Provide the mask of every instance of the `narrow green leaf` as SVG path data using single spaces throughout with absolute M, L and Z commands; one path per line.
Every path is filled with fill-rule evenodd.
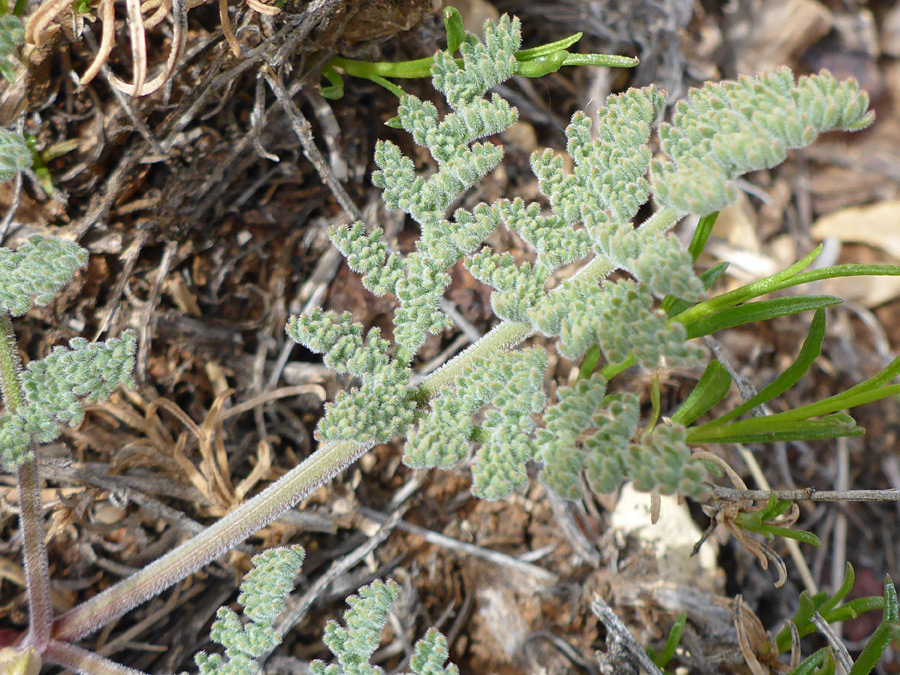
M 845 576 L 839 588 L 820 608 L 820 613 L 825 613 L 836 607 L 838 603 L 842 601 L 853 587 L 855 580 L 855 572 L 851 563 L 847 562 L 845 568 Z
M 579 32 L 557 41 L 531 48 L 518 51 L 515 55 L 516 60 L 521 62 L 534 60 L 539 58 L 548 56 L 556 52 L 566 50 L 578 42 L 582 37 L 584 33 Z
M 671 628 L 665 645 L 660 653 L 654 656 L 650 655 L 653 662 L 660 668 L 665 668 L 674 656 L 683 634 L 686 624 L 687 616 L 687 612 L 682 612 L 676 619 Z
M 590 377 L 601 356 L 601 351 L 598 344 L 597 346 L 596 344 L 589 348 L 584 357 L 579 372 L 578 379 L 586 379 Z
M 811 323 L 809 332 L 802 346 L 795 362 L 786 369 L 772 382 L 755 395 L 733 410 L 719 418 L 709 422 L 710 427 L 723 424 L 782 394 L 795 384 L 807 371 L 814 361 L 821 353 L 821 347 L 825 334 L 825 315 L 824 310 L 818 308 Z
M 688 251 L 695 262 L 696 262 L 703 250 L 711 234 L 718 216 L 718 212 L 714 212 L 701 218 L 694 233 L 691 243 L 688 248 Z
M 806 256 L 806 257 L 782 271 L 769 277 L 749 284 L 696 305 L 675 318 L 683 323 L 694 321 L 699 317 L 711 315 L 725 308 L 732 307 L 752 299 L 792 285 L 788 281 L 795 277 L 806 267 L 811 264 L 820 253 L 822 249 L 821 245 Z
M 759 443 L 779 441 L 804 440 L 818 440 L 838 437 L 862 435 L 865 430 L 857 425 L 851 416 L 841 413 L 836 413 L 820 419 L 810 420 L 783 419 L 781 414 L 764 417 L 756 417 L 739 421 L 723 426 L 711 427 L 707 426 L 689 429 L 686 440 L 690 444 L 715 443 Z
M 465 30 L 461 15 L 458 9 L 454 7 L 444 7 L 443 17 L 447 40 L 447 50 L 451 55 L 456 53 L 462 43 L 465 36 Z
M 770 540 L 776 536 L 793 539 L 810 545 L 817 548 L 821 547 L 821 539 L 811 532 L 802 530 L 778 526 L 768 525 L 761 530 Z
M 717 361 L 712 361 L 707 366 L 703 374 L 695 387 L 679 408 L 671 417 L 672 421 L 688 426 L 722 400 L 730 388 L 732 381 L 731 377 L 725 368 Z
M 862 405 L 886 398 L 896 394 L 900 394 L 900 385 L 890 385 L 864 389 L 856 392 L 849 391 L 811 404 L 780 413 L 779 417 L 787 421 L 811 418 Z
M 843 264 L 801 273 L 780 281 L 771 290 L 779 290 L 802 284 L 834 278 L 858 276 L 900 276 L 900 266 L 894 265 L 879 265 Z
M 884 597 L 885 607 L 881 623 L 870 638 L 851 669 L 849 675 L 868 675 L 874 669 L 881 657 L 892 641 L 894 632 L 892 629 L 896 627 L 898 622 L 898 604 L 897 593 L 890 576 L 886 576 L 884 584 Z
M 796 669 L 792 670 L 788 675 L 833 675 L 835 671 L 835 662 L 831 651 L 829 647 L 824 647 L 819 650 L 801 662 Z
M 780 316 L 790 315 L 806 311 L 834 306 L 841 303 L 842 299 L 832 296 L 796 296 L 766 300 L 730 307 L 710 316 L 704 316 L 688 323 L 676 317 L 686 327 L 688 339 L 706 335 L 722 330 L 749 323 L 766 320 Z

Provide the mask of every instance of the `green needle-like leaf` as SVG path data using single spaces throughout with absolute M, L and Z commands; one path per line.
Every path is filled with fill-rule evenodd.
M 584 34 L 579 32 L 557 41 L 543 45 L 518 51 L 515 55 L 516 61 L 530 61 L 551 55 L 555 52 L 564 51 L 578 42 Z
M 726 308 L 735 306 L 750 300 L 793 285 L 789 281 L 798 275 L 818 257 L 822 249 L 821 244 L 803 259 L 774 275 L 712 298 L 695 306 L 675 317 L 679 321 L 685 324 L 694 320 L 698 317 L 711 315 Z
M 665 668 L 675 655 L 676 650 L 681 640 L 686 625 L 687 613 L 683 612 L 677 618 L 671 628 L 665 645 L 659 654 L 651 654 L 648 648 L 648 653 L 655 664 L 660 668 Z
M 820 309 L 816 311 L 808 333 L 795 362 L 779 375 L 776 379 L 754 396 L 733 410 L 719 418 L 710 422 L 708 426 L 717 426 L 728 422 L 764 403 L 782 394 L 795 384 L 807 371 L 815 360 L 821 353 L 821 347 L 825 334 L 825 317 L 824 310 Z
M 725 329 L 787 315 L 839 305 L 843 300 L 833 296 L 798 296 L 759 301 L 725 309 L 713 315 L 703 317 L 689 323 L 684 323 L 688 339 L 703 336 Z
M 728 425 L 711 427 L 706 425 L 688 430 L 687 439 L 688 444 L 717 443 L 766 443 L 778 441 L 805 440 L 819 440 L 840 437 L 861 435 L 865 430 L 857 425 L 851 416 L 841 413 L 836 413 L 817 420 L 806 419 L 800 420 L 790 418 L 784 419 L 781 414 L 738 421 Z
M 688 251 L 695 262 L 703 251 L 712 231 L 718 216 L 718 212 L 714 212 L 701 218 L 693 235 L 692 240 L 688 248 Z
M 890 577 L 886 576 L 884 583 L 884 597 L 885 607 L 881 623 L 870 638 L 851 669 L 849 675 L 867 675 L 874 669 L 884 652 L 888 647 L 893 639 L 895 630 L 898 624 L 898 599 L 896 590 Z

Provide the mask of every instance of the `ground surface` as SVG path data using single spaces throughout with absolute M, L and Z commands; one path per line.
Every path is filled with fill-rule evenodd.
M 72 142 L 48 167 L 55 191 L 49 198 L 32 176 L 0 187 L 0 205 L 18 204 L 3 245 L 15 247 L 35 232 L 76 238 L 93 253 L 89 267 L 55 304 L 18 322 L 22 348 L 33 359 L 70 337 L 114 335 L 129 326 L 139 332 L 138 387 L 91 411 L 83 425 L 46 450 L 43 462 L 50 557 L 57 608 L 63 610 L 146 564 L 188 536 L 182 517 L 208 524 L 311 453 L 322 404 L 346 385 L 304 349 L 284 347 L 287 316 L 315 305 L 350 311 L 363 323 L 388 328 L 392 301 L 371 297 L 330 248 L 325 229 L 352 219 L 308 159 L 320 162 L 370 222 L 379 222 L 408 250 L 416 231 L 384 208 L 369 181 L 375 140 L 402 136 L 382 125 L 395 111 L 396 98 L 369 82 L 347 79 L 344 99 L 328 103 L 317 94 L 317 68 L 331 53 L 392 60 L 430 55 L 442 45 L 442 30 L 429 2 L 289 2 L 283 15 L 264 19 L 243 5 L 232 16 L 243 54 L 236 58 L 227 47 L 215 7 L 203 4 L 189 11 L 185 58 L 170 84 L 146 98 L 115 97 L 103 74 L 81 91 L 70 76 L 85 70 L 95 50 L 84 26 L 64 14 L 60 31 L 31 56 L 26 97 L 14 86 L 0 93 L 0 124 L 24 123 L 43 149 Z M 565 505 L 551 502 L 538 483 L 503 504 L 471 498 L 468 470 L 417 475 L 401 465 L 398 446 L 381 446 L 237 551 L 87 640 L 91 649 L 149 672 L 177 672 L 207 643 L 209 621 L 218 606 L 230 600 L 253 551 L 282 542 L 302 543 L 308 555 L 296 596 L 313 601 L 265 667 L 267 673 L 301 673 L 310 659 L 327 657 L 320 640 L 324 622 L 342 612 L 341 599 L 372 579 L 394 576 L 405 590 L 377 661 L 389 670 L 401 666 L 411 643 L 433 624 L 450 638 L 452 659 L 467 673 L 599 673 L 595 653 L 606 651 L 606 631 L 589 609 L 595 593 L 609 601 L 642 644 L 660 645 L 677 613 L 688 611 L 688 672 L 747 672 L 736 643 L 731 600 L 737 593 L 770 631 L 791 614 L 803 582 L 785 550 L 790 580 L 780 590 L 747 552 L 723 539 L 711 570 L 657 560 L 646 542 L 611 530 L 612 499 Z M 777 169 L 752 175 L 738 204 L 721 215 L 709 257 L 732 262 L 731 284 L 788 266 L 826 237 L 829 262 L 890 262 L 900 258 L 900 115 L 900 9 L 889 2 L 732 2 L 570 1 L 469 3 L 463 13 L 474 24 L 499 11 L 521 16 L 527 46 L 584 30 L 581 51 L 632 53 L 643 59 L 636 71 L 567 70 L 536 81 L 512 81 L 501 92 L 519 107 L 521 123 L 505 136 L 507 163 L 466 200 L 537 194 L 527 157 L 536 146 L 563 147 L 568 116 L 625 87 L 658 83 L 675 99 L 702 81 L 788 65 L 801 73 L 828 67 L 839 77 L 855 76 L 870 93 L 879 121 L 865 133 L 824 138 Z M 893 279 L 857 280 L 824 290 L 853 301 L 832 312 L 821 362 L 779 405 L 794 405 L 837 392 L 877 371 L 900 347 L 900 288 Z M 869 435 L 845 442 L 750 448 L 773 486 L 900 488 L 900 410 L 893 400 L 855 411 Z M 827 589 L 847 559 L 855 565 L 860 594 L 880 594 L 884 573 L 900 574 L 900 520 L 893 504 L 802 507 L 800 525 L 823 538 L 821 550 L 803 550 L 815 583 Z M 810 317 L 792 318 L 718 336 L 736 369 L 759 386 L 791 362 Z M 0 626 L 26 625 L 13 480 L 0 477 Z M 278 72 L 306 120 L 321 158 L 303 146 L 282 107 L 258 74 L 262 58 L 294 44 Z M 490 328 L 489 293 L 460 269 L 448 297 L 475 331 Z M 421 353 L 422 365 L 450 356 L 467 344 L 456 329 L 431 339 Z M 148 32 L 151 69 L 163 60 L 172 37 L 166 21 Z M 667 376 L 664 405 L 674 406 L 695 381 L 696 373 L 675 373 Z M 108 65 L 123 77 L 130 67 L 124 20 Z M 844 639 L 858 647 L 878 616 L 844 625 Z M 737 448 L 716 449 L 748 477 Z M 887 654 L 883 672 L 900 672 L 900 661 Z M 559 360 L 556 373 L 564 382 L 573 364 Z M 427 92 L 427 84 L 410 83 L 410 91 Z

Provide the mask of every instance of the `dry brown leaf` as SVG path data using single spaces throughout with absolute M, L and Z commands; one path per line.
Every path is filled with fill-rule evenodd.
M 822 217 L 812 226 L 811 235 L 819 241 L 832 237 L 844 242 L 863 243 L 880 249 L 900 260 L 900 200 L 889 200 L 872 205 L 846 208 Z

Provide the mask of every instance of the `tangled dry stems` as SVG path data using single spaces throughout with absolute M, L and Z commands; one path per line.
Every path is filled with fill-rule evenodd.
M 170 79 L 184 50 L 187 37 L 187 12 L 208 0 L 148 0 L 142 4 L 140 0 L 125 0 L 125 20 L 132 59 L 131 83 L 127 82 L 111 72 L 107 76 L 112 87 L 125 94 L 136 97 L 149 95 L 158 90 Z M 68 11 L 73 11 L 71 0 L 45 0 L 28 18 L 26 25 L 26 42 L 36 46 L 45 45 L 57 30 Z M 116 21 L 115 0 L 100 0 L 96 10 L 102 27 L 100 43 L 93 60 L 79 80 L 82 86 L 92 81 L 107 62 L 116 43 Z M 147 31 L 154 29 L 168 17 L 172 19 L 172 33 L 168 55 L 158 74 L 148 79 Z M 235 57 L 241 57 L 241 49 L 228 12 L 228 0 L 219 0 L 219 14 L 225 39 Z M 280 8 L 266 4 L 260 0 L 247 0 L 247 6 L 253 11 L 266 16 L 275 16 L 281 12 Z

